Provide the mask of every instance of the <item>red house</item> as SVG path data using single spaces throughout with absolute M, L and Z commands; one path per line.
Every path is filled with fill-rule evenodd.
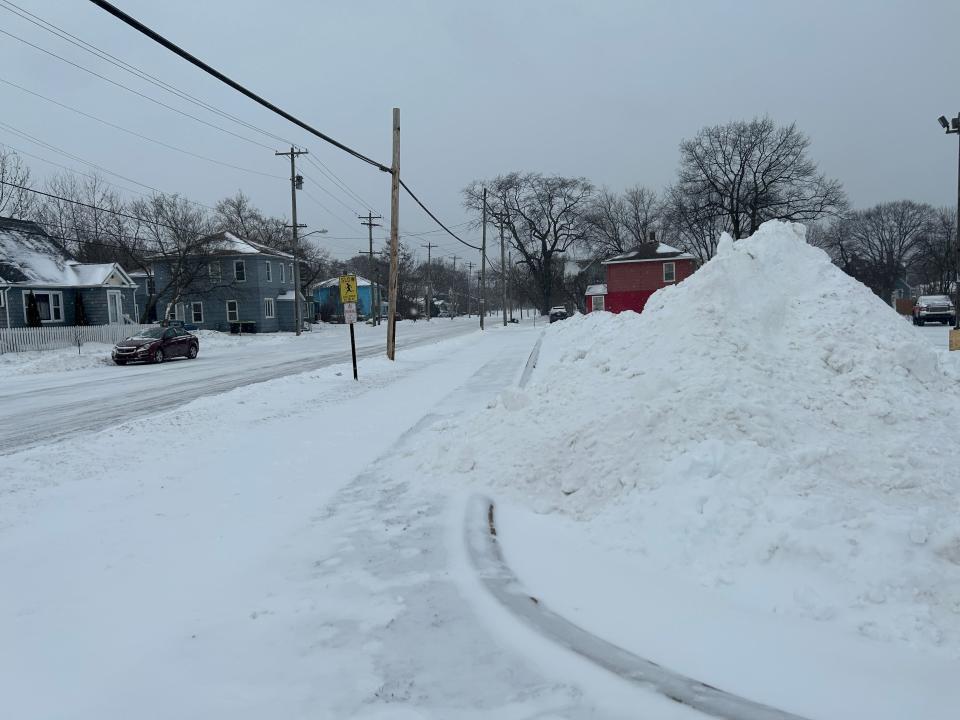
M 695 269 L 695 257 L 663 243 L 649 242 L 638 246 L 632 250 L 604 261 L 607 283 L 589 286 L 586 291 L 586 311 L 603 310 L 616 313 L 626 310 L 642 311 L 648 299 L 656 290 L 681 281 L 693 273 Z

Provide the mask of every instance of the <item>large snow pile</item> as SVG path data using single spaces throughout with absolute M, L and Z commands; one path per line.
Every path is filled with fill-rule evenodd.
M 685 282 L 654 294 L 642 315 L 596 313 L 550 325 L 531 385 L 501 396 L 497 404 L 463 426 L 442 428 L 435 457 L 422 468 L 439 479 L 458 474 L 521 498 L 541 512 L 562 511 L 590 521 L 600 542 L 635 549 L 653 566 L 683 572 L 750 607 L 830 622 L 867 636 L 960 654 L 960 379 L 957 359 L 928 345 L 913 328 L 864 287 L 838 270 L 823 252 L 805 243 L 803 226 L 768 222 L 753 237 L 734 243 L 724 238 L 717 256 Z

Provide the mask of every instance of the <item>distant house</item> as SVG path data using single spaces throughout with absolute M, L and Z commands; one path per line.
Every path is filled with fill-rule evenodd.
M 117 263 L 91 264 L 79 263 L 67 253 L 36 223 L 0 216 L 0 329 L 30 326 L 29 309 L 32 301 L 35 305 L 41 326 L 70 326 L 78 323 L 92 325 L 135 323 L 139 321 L 137 285 Z
M 617 313 L 626 310 L 641 312 L 650 296 L 657 290 L 681 281 L 693 273 L 696 267 L 694 256 L 662 243 L 653 242 L 642 244 L 627 252 L 605 260 L 602 264 L 606 272 L 606 282 L 591 284 L 585 292 L 587 312 L 602 310 Z
M 343 314 L 343 310 L 339 292 L 339 276 L 324 281 L 314 286 L 313 295 L 315 305 L 322 318 L 327 319 L 333 317 L 340 318 Z M 367 317 L 376 312 L 376 301 L 385 299 L 386 295 L 382 287 L 368 279 L 357 275 L 357 287 L 358 295 L 357 310 L 359 314 Z
M 293 257 L 289 254 L 236 236 L 227 231 L 206 238 L 207 250 L 201 255 L 189 258 L 188 272 L 179 271 L 184 277 L 177 281 L 177 260 L 160 257 L 153 259 L 153 281 L 157 294 L 157 314 L 161 319 L 180 320 L 199 328 L 226 331 L 242 326 L 244 332 L 295 331 Z M 304 299 L 302 318 L 309 319 L 313 317 L 312 303 Z

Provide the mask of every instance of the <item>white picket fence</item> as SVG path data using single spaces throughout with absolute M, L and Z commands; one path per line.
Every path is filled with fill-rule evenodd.
M 112 325 L 78 326 L 34 327 L 0 329 L 0 354 L 14 352 L 58 349 L 90 342 L 113 344 L 145 328 L 154 327 L 150 325 L 132 324 Z

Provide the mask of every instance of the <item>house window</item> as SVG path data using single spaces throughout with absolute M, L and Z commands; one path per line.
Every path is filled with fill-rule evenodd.
M 275 317 L 275 302 L 273 298 L 264 298 L 264 310 L 265 318 L 271 319 Z
M 234 263 L 234 270 L 235 280 L 238 282 L 245 282 L 245 261 L 241 260 L 235 260 Z
M 272 282 L 272 266 L 270 261 L 266 261 L 265 268 L 265 274 L 266 282 Z
M 4 308 L 6 305 L 6 291 L 0 291 L 0 308 Z
M 191 309 L 192 321 L 193 323 L 202 324 L 203 322 L 203 313 L 202 302 L 196 301 L 191 303 Z
M 208 271 L 211 282 L 218 283 L 222 280 L 222 270 L 220 262 L 210 262 L 208 265 Z
M 167 305 L 166 320 L 173 320 L 184 321 L 184 303 L 178 303 L 176 305 L 170 304 Z
M 676 281 L 675 263 L 674 262 L 667 262 L 663 264 L 663 281 L 666 283 L 671 283 Z
M 601 295 L 593 295 L 592 298 L 592 311 L 604 311 L 605 307 L 605 296 Z
M 283 263 L 279 263 L 280 277 L 280 282 L 281 284 L 285 283 L 285 266 Z
M 228 322 L 239 322 L 239 317 L 238 302 L 235 300 L 229 300 L 226 304 L 227 314 L 227 318 Z
M 33 292 L 41 322 L 46 323 L 59 322 L 63 322 L 63 308 L 62 293 L 58 291 Z M 23 296 L 24 318 L 25 323 L 30 323 L 27 314 L 29 291 L 24 291 Z

